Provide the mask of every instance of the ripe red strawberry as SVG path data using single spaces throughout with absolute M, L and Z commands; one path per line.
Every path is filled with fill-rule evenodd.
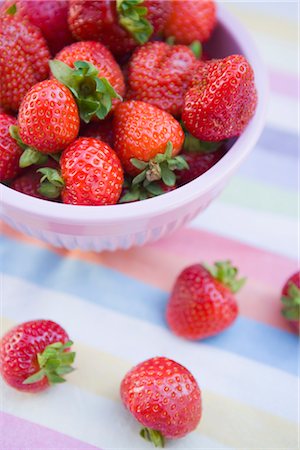
M 125 406 L 144 427 L 141 431 L 141 436 L 147 440 L 153 442 L 156 447 L 164 447 L 164 438 L 175 439 L 183 437 L 194 430 L 197 426 L 200 420 L 202 411 L 201 398 L 201 392 L 196 380 L 188 369 L 174 361 L 164 357 L 155 357 L 141 363 L 130 370 L 126 375 L 122 381 L 120 391 L 122 400 Z
M 136 175 L 142 171 L 146 174 L 146 171 L 150 170 L 149 177 L 149 181 L 154 181 L 162 178 L 161 168 L 157 167 L 160 161 L 152 161 L 160 154 L 165 154 L 167 148 L 167 144 L 170 143 L 171 149 L 170 156 L 173 162 L 174 158 L 180 152 L 184 139 L 184 133 L 179 123 L 168 113 L 156 107 L 144 102 L 136 101 L 128 101 L 118 105 L 115 112 L 114 121 L 114 127 L 115 141 L 114 148 L 120 158 L 125 171 L 131 175 Z M 169 176 L 168 167 L 165 168 Z M 143 163 L 138 165 L 138 161 Z
M 79 118 L 77 105 L 70 91 L 62 84 L 55 80 L 46 80 L 37 84 L 30 89 L 25 96 L 21 104 L 18 117 L 19 133 L 22 140 L 26 145 L 34 148 L 40 152 L 45 153 L 55 153 L 61 151 L 77 138 L 79 130 Z
M 69 373 L 73 370 L 71 366 L 75 357 L 75 353 L 69 351 L 72 344 L 66 332 L 61 326 L 54 322 L 47 320 L 36 320 L 23 323 L 15 327 L 3 336 L 0 342 L 0 372 L 4 380 L 12 387 L 18 390 L 26 392 L 35 393 L 44 390 L 54 383 L 60 383 L 65 381 L 62 376 Z
M 46 42 L 38 28 L 26 21 L 18 20 L 17 17 L 2 13 L 0 19 L 0 87 L 0 104 L 4 109 L 17 111 L 24 96 L 31 87 L 38 82 L 47 78 L 49 71 L 48 62 L 50 55 Z
M 44 174 L 40 191 L 46 197 L 50 192 L 50 198 L 57 196 L 61 193 L 63 202 L 76 205 L 90 205 L 95 206 L 116 204 L 120 198 L 123 182 L 123 172 L 121 164 L 115 152 L 105 143 L 96 139 L 82 137 L 73 142 L 71 145 L 64 150 L 60 159 L 61 174 L 52 169 L 46 168 L 39 171 Z M 57 187 L 56 196 L 53 187 Z
M 78 42 L 64 48 L 61 52 L 56 55 L 55 59 L 61 61 L 69 66 L 69 67 L 74 68 L 74 63 L 77 61 L 85 61 L 91 63 L 98 71 L 98 78 L 105 77 L 120 97 L 125 96 L 125 84 L 123 75 L 121 69 L 108 49 L 100 42 L 88 41 L 86 42 Z M 121 101 L 116 97 L 113 101 L 113 105 L 112 109 L 114 109 L 115 105 Z
M 80 137 L 91 137 L 95 138 L 104 142 L 113 148 L 114 146 L 114 142 L 113 123 L 111 119 L 102 120 L 97 122 L 92 122 L 88 124 L 83 124 L 80 130 Z
M 244 57 L 240 55 L 233 55 L 226 58 L 218 60 L 213 60 L 199 65 L 194 77 L 191 88 L 187 91 L 182 115 L 182 119 L 185 126 L 190 133 L 199 139 L 206 141 L 218 141 L 240 135 L 254 114 L 257 102 L 257 95 L 254 80 L 254 74 L 252 68 Z
M 187 170 L 181 171 L 176 172 L 177 182 L 179 186 L 186 184 L 202 175 L 212 167 L 223 157 L 227 150 L 223 147 L 221 147 L 215 151 L 210 152 L 188 151 L 184 150 L 181 154 L 185 159 L 189 167 Z
M 6 0 L 0 10 L 7 10 L 11 5 L 16 5 L 17 11 L 16 13 L 18 18 L 26 18 L 29 22 L 38 27 L 46 40 L 52 54 L 56 54 L 59 50 L 73 41 L 72 35 L 68 26 L 68 1 L 62 0 L 44 0 L 40 2 L 39 1 L 25 0 Z
M 19 161 L 21 155 L 23 150 L 11 136 L 9 132 L 9 127 L 17 124 L 17 120 L 15 118 L 5 113 L 0 113 L 0 182 L 13 178 L 20 172 Z
M 282 306 L 282 313 L 285 318 L 289 321 L 294 330 L 299 336 L 300 330 L 300 272 L 298 271 L 289 278 L 284 286 L 282 290 L 281 298 Z
M 238 314 L 238 306 L 233 294 L 239 290 L 245 282 L 245 279 L 236 280 L 237 269 L 233 267 L 229 261 L 218 262 L 211 268 L 198 264 L 189 267 L 182 271 L 176 281 L 167 306 L 166 316 L 167 322 L 172 331 L 179 336 L 193 340 L 206 338 L 218 334 L 230 326 L 235 320 Z
M 70 0 L 69 19 L 69 25 L 74 37 L 78 40 L 93 40 L 100 41 L 112 51 L 115 55 L 120 55 L 132 50 L 140 44 L 144 44 L 152 36 L 162 31 L 171 10 L 171 5 L 169 1 L 159 0 L 120 0 L 116 1 L 110 0 Z
M 166 37 L 174 37 L 176 43 L 190 45 L 193 41 L 198 40 L 201 42 L 208 40 L 216 24 L 216 6 L 214 0 L 185 0 L 181 1 L 173 0 L 173 7 L 166 24 L 164 28 L 164 33 Z
M 171 46 L 163 42 L 151 42 L 136 50 L 130 62 L 128 74 L 129 92 L 128 98 L 144 101 L 156 106 L 176 116 L 181 114 L 184 101 L 184 96 L 188 88 L 198 61 L 193 53 L 188 47 L 180 45 Z

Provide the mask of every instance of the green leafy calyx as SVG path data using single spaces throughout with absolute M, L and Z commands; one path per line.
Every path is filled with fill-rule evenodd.
M 194 54 L 197 59 L 201 59 L 202 53 L 202 45 L 200 41 L 196 40 L 192 42 L 189 47 Z
M 230 289 L 234 293 L 240 290 L 245 283 L 246 282 L 246 278 L 237 279 L 238 273 L 238 269 L 232 265 L 230 261 L 223 261 L 221 262 L 216 262 L 213 266 L 203 265 L 215 279 L 219 281 Z
M 52 73 L 56 79 L 69 88 L 75 98 L 79 111 L 80 117 L 85 123 L 89 123 L 92 117 L 95 116 L 102 120 L 105 118 L 110 111 L 112 106 L 112 99 L 114 98 L 123 99 L 116 92 L 107 79 L 103 77 L 101 78 L 98 77 L 98 69 L 89 62 L 81 61 L 75 61 L 73 69 L 61 61 L 55 60 L 49 62 L 50 68 Z
M 202 141 L 196 138 L 189 133 L 185 132 L 185 139 L 183 147 L 186 151 L 193 153 L 212 153 L 216 151 L 220 148 L 223 143 L 223 141 L 217 142 L 210 142 Z
M 147 8 L 143 6 L 144 0 L 117 0 L 117 11 L 120 25 L 129 32 L 136 41 L 140 44 L 145 44 L 153 32 L 153 28 L 150 22 L 146 18 L 148 10 Z
M 36 171 L 42 174 L 40 182 L 40 186 L 38 190 L 40 194 L 50 199 L 54 199 L 59 197 L 64 186 L 64 181 L 61 176 L 58 170 L 51 168 L 41 168 Z
M 295 321 L 299 321 L 300 319 L 300 290 L 294 283 L 290 282 L 288 288 L 288 290 L 287 295 L 281 297 L 282 307 L 282 313 L 284 317 L 288 320 Z
M 42 353 L 37 354 L 37 359 L 39 366 L 40 370 L 36 373 L 26 379 L 22 384 L 32 384 L 37 382 L 41 380 L 46 376 L 50 384 L 66 382 L 63 376 L 73 371 L 75 369 L 72 367 L 75 357 L 75 352 L 67 352 L 66 350 L 70 348 L 73 344 L 73 341 L 69 341 L 65 344 L 58 342 L 48 345 Z
M 154 446 L 157 447 L 163 448 L 164 446 L 164 438 L 162 434 L 158 431 L 146 427 L 141 429 L 140 434 L 141 437 L 146 440 L 153 443 Z
M 16 14 L 17 10 L 17 6 L 16 4 L 12 4 L 6 11 L 6 13 L 12 16 L 14 16 Z
M 150 161 L 146 162 L 132 158 L 131 163 L 135 167 L 141 171 L 132 181 L 132 185 L 141 185 L 146 188 L 150 183 L 161 180 L 167 186 L 174 186 L 176 182 L 176 176 L 174 172 L 176 170 L 181 170 L 188 169 L 189 167 L 185 159 L 181 156 L 172 157 L 173 146 L 170 140 L 167 144 L 165 153 L 159 153 L 152 159 Z
M 19 161 L 19 165 L 22 169 L 30 166 L 34 164 L 44 164 L 48 161 L 48 156 L 38 151 L 33 148 L 26 146 L 21 139 L 19 134 L 18 127 L 12 124 L 9 128 L 9 132 L 11 136 L 23 150 L 23 152 L 20 157 Z

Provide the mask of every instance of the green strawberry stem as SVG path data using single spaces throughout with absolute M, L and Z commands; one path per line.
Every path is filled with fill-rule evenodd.
M 76 61 L 74 64 L 75 68 L 73 69 L 61 61 L 53 60 L 49 62 L 51 71 L 54 77 L 63 84 L 70 89 L 74 97 L 78 107 L 80 116 L 85 123 L 89 123 L 92 117 L 95 116 L 101 120 L 105 118 L 111 110 L 112 104 L 112 99 L 117 98 L 121 100 L 123 98 L 119 96 L 106 78 L 98 78 L 99 71 L 90 63 L 83 61 Z
M 12 4 L 5 12 L 10 15 L 13 16 L 16 14 L 17 10 L 17 6 L 16 4 Z
M 145 0 L 117 0 L 117 11 L 120 25 L 127 31 L 131 34 L 131 36 L 135 39 L 137 43 L 142 44 L 146 43 L 153 32 L 153 28 L 151 24 L 145 17 L 147 16 L 148 10 L 146 7 L 142 6 L 144 1 Z
M 39 193 L 47 198 L 54 199 L 59 197 L 64 186 L 64 181 L 60 174 L 58 170 L 51 168 L 41 168 L 36 171 L 43 175 L 40 181 L 40 186 L 38 190 Z
M 245 283 L 246 282 L 246 278 L 237 279 L 238 269 L 232 265 L 230 261 L 224 261 L 222 262 L 216 262 L 212 267 L 205 264 L 203 265 L 215 279 L 219 281 L 227 287 L 234 293 L 240 290 Z
M 163 448 L 164 446 L 164 438 L 162 434 L 158 431 L 154 430 L 150 428 L 145 427 L 141 429 L 140 434 L 141 437 L 146 440 L 153 443 L 155 447 L 158 447 Z
M 174 186 L 176 182 L 176 176 L 174 172 L 176 170 L 181 170 L 188 169 L 189 167 L 185 159 L 181 156 L 172 157 L 173 146 L 170 140 L 167 144 L 165 153 L 158 153 L 154 158 L 147 162 L 142 161 L 134 158 L 130 160 L 134 167 L 135 167 L 141 171 L 132 181 L 132 185 L 141 185 L 146 188 L 151 182 L 162 180 L 165 185 L 170 186 Z
M 19 165 L 22 169 L 30 166 L 34 164 L 44 164 L 48 161 L 48 156 L 38 151 L 33 148 L 26 146 L 21 139 L 19 135 L 18 127 L 12 124 L 9 128 L 9 132 L 12 138 L 16 140 L 17 144 L 24 150 L 20 157 L 19 161 Z
M 300 290 L 294 283 L 290 282 L 289 284 L 288 291 L 287 295 L 281 297 L 282 307 L 282 314 L 287 320 L 294 321 L 299 321 L 300 319 Z
M 197 59 L 201 59 L 202 53 L 202 45 L 200 41 L 196 40 L 189 45 L 190 50 L 194 53 L 194 54 Z
M 23 384 L 32 384 L 37 382 L 41 380 L 46 376 L 50 384 L 66 382 L 63 376 L 73 371 L 75 369 L 72 367 L 75 357 L 75 352 L 67 352 L 65 351 L 73 345 L 73 341 L 69 341 L 65 344 L 58 342 L 54 343 L 47 346 L 43 352 L 37 354 L 37 359 L 39 366 L 40 370 L 34 374 L 23 381 Z

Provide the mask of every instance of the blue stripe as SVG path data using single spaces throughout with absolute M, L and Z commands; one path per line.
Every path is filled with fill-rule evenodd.
M 259 139 L 258 144 L 259 146 L 269 150 L 272 152 L 276 151 L 283 155 L 287 154 L 296 158 L 297 158 L 298 148 L 298 137 L 297 133 L 290 132 L 266 126 L 263 131 Z
M 133 317 L 147 321 L 166 328 L 164 317 L 165 308 L 168 296 L 165 292 L 126 276 L 116 271 L 98 265 L 60 256 L 49 251 L 3 237 L 1 261 L 3 261 L 3 270 L 7 274 L 27 280 L 43 287 L 77 296 L 88 301 Z M 275 328 L 246 318 L 241 316 L 232 327 L 221 335 L 205 340 L 206 344 L 241 355 L 296 375 L 297 371 L 297 338 L 291 334 Z M 5 312 L 5 298 L 3 304 L 3 312 Z

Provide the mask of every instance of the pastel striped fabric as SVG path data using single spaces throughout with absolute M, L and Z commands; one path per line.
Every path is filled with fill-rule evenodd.
M 188 227 L 152 245 L 113 253 L 105 252 L 100 254 L 56 249 L 20 234 L 3 225 L 1 248 L 2 270 L 2 334 L 15 324 L 36 318 L 49 318 L 63 325 L 75 342 L 77 370 L 68 376 L 68 383 L 57 386 L 39 395 L 20 394 L 1 383 L 1 450 L 66 449 L 146 449 L 152 447 L 138 436 L 139 426 L 124 409 L 119 398 L 120 381 L 128 369 L 138 362 L 155 355 L 165 355 L 183 364 L 193 372 L 203 391 L 203 418 L 197 430 L 182 440 L 168 442 L 168 449 L 258 449 L 270 450 L 299 448 L 297 429 L 298 340 L 280 315 L 280 289 L 287 277 L 297 269 L 297 59 L 297 1 L 277 3 L 226 2 L 226 6 L 245 24 L 260 47 L 269 69 L 270 81 L 270 105 L 266 127 L 256 147 L 219 199 Z M 164 313 L 169 291 L 178 272 L 188 264 L 200 261 L 211 262 L 231 258 L 248 278 L 248 283 L 238 296 L 241 314 L 234 326 L 221 335 L 201 342 L 187 342 L 172 335 L 165 324 Z

